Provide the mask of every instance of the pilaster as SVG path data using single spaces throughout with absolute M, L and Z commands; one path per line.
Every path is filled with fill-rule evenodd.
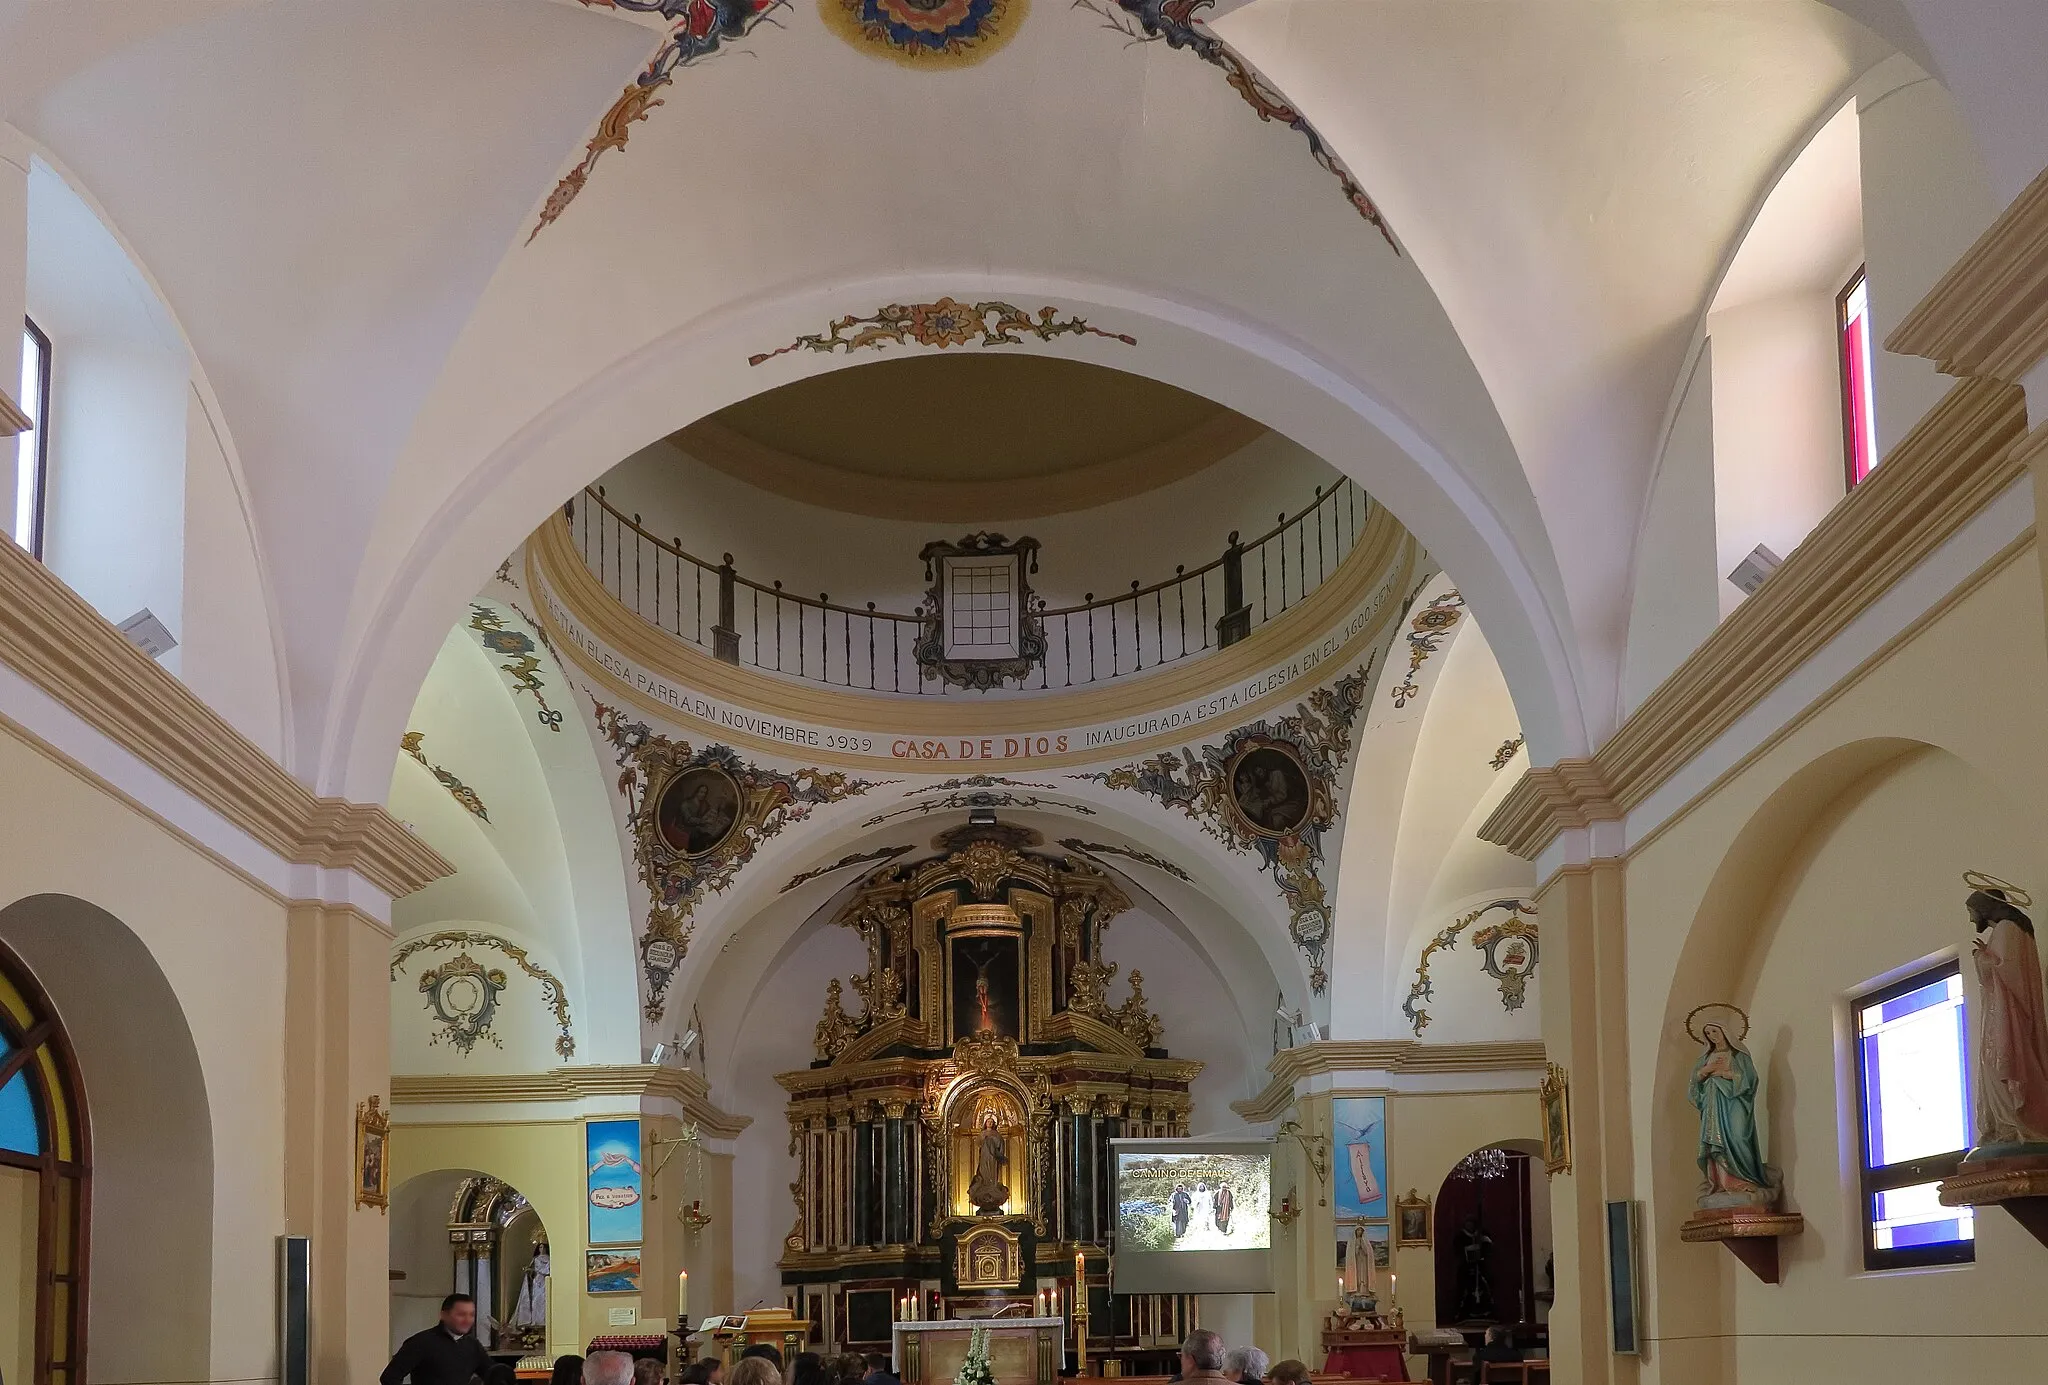
M 1605 1241 L 1605 1202 L 1633 1198 L 1632 1135 L 1628 1097 L 1625 902 L 1623 862 L 1599 857 L 1583 865 L 1568 865 L 1552 876 L 1536 897 L 1544 924 L 1543 1024 L 1546 1051 L 1568 1078 L 1570 1168 L 1550 1178 L 1558 1307 L 1549 1320 L 1554 1377 L 1590 1385 L 1635 1385 L 1636 1359 L 1611 1353 Z
M 318 1385 L 347 1385 L 375 1377 L 389 1355 L 389 1223 L 386 1209 L 356 1205 L 355 1135 L 357 1106 L 372 1096 L 389 1110 L 389 959 L 392 934 L 385 925 L 352 906 L 307 902 L 293 905 L 287 918 L 286 1135 L 285 1152 L 286 1230 L 311 1239 L 313 1381 Z

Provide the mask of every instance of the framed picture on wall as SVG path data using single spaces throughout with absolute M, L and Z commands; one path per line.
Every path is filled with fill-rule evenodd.
M 373 1095 L 356 1108 L 355 1206 L 388 1209 L 388 1181 L 389 1175 L 387 1151 L 389 1116 L 381 1107 L 381 1097 Z
M 1405 1197 L 1395 1200 L 1395 1222 L 1398 1244 L 1403 1247 L 1429 1247 L 1432 1243 L 1432 1199 L 1411 1189 Z
M 620 1247 L 612 1249 L 586 1251 L 586 1293 L 590 1295 L 623 1294 L 639 1294 L 642 1286 L 642 1260 L 640 1247 Z
M 1639 1326 L 1640 1304 L 1638 1254 L 1639 1204 L 1632 1201 L 1611 1201 L 1606 1203 L 1607 1229 L 1613 1350 L 1616 1354 L 1639 1355 Z
M 1388 1216 L 1385 1097 L 1339 1097 L 1332 1102 L 1334 1161 L 1333 1178 L 1337 1219 L 1380 1220 Z
M 1541 1110 L 1542 1149 L 1546 1170 L 1550 1175 L 1571 1172 L 1569 1093 L 1569 1081 L 1567 1071 L 1556 1063 L 1550 1063 L 1539 1091 Z

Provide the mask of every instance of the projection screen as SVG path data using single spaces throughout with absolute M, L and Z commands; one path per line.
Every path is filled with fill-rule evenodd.
M 1269 1141 L 1240 1139 L 1117 1139 L 1110 1142 L 1115 1175 L 1117 1227 L 1112 1276 L 1113 1293 L 1272 1293 L 1270 1197 L 1272 1147 Z

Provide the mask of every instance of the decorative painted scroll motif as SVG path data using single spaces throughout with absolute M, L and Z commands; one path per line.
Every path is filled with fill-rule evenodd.
M 1490 911 L 1506 910 L 1513 914 L 1535 912 L 1534 904 L 1524 900 L 1509 898 L 1494 900 L 1462 916 L 1437 934 L 1423 949 L 1418 962 L 1415 980 L 1400 1009 L 1411 1025 L 1412 1033 L 1418 1037 L 1431 1021 L 1431 1016 L 1421 1007 L 1423 1002 L 1434 998 L 1434 987 L 1430 972 L 1432 957 L 1439 951 L 1454 946 L 1466 928 Z
M 1006 45 L 1028 13 L 1028 0 L 819 0 L 820 13 L 828 28 L 857 49 L 913 68 L 948 69 L 976 65 Z
M 439 1027 L 431 1042 L 447 1041 L 467 1056 L 480 1038 L 502 1048 L 492 1026 L 507 977 L 502 970 L 485 968 L 470 957 L 467 948 L 488 949 L 508 958 L 540 986 L 542 999 L 554 1017 L 558 1030 L 553 1050 L 566 1061 L 574 1056 L 576 1049 L 566 991 L 558 976 L 532 962 L 526 950 L 497 935 L 473 930 L 448 930 L 409 939 L 394 950 L 390 964 L 390 978 L 395 981 L 403 974 L 406 961 L 417 954 L 463 949 L 455 959 L 424 972 L 418 986 Z
M 1289 909 L 1291 939 L 1311 962 L 1311 986 L 1319 994 L 1328 987 L 1323 961 L 1332 926 L 1330 903 L 1318 872 L 1323 859 L 1323 837 L 1337 817 L 1336 778 L 1350 756 L 1352 728 L 1363 703 L 1376 656 L 1354 672 L 1312 693 L 1291 715 L 1238 728 L 1220 746 L 1202 745 L 1199 755 L 1186 748 L 1105 772 L 1084 774 L 1113 788 L 1135 789 L 1187 814 L 1210 835 L 1235 850 L 1257 852 Z
M 785 346 L 749 356 L 749 366 L 757 366 L 776 357 L 801 350 L 828 354 L 853 352 L 865 348 L 880 349 L 890 344 L 926 346 L 944 350 L 954 346 L 980 345 L 987 347 L 1021 344 L 1024 333 L 1048 342 L 1065 335 L 1089 335 L 1136 346 L 1136 337 L 1098 329 L 1074 314 L 1062 318 L 1058 308 L 1043 305 L 1035 318 L 1024 308 L 998 300 L 964 303 L 947 296 L 934 302 L 910 305 L 890 304 L 866 316 L 850 315 L 829 322 L 824 333 L 800 335 Z
M 1525 743 L 1525 736 L 1518 734 L 1503 742 L 1490 759 L 1489 764 L 1497 772 L 1505 767 Z
M 908 845 L 883 847 L 867 852 L 849 854 L 830 864 L 816 867 L 794 876 L 780 888 L 779 893 L 786 893 L 812 880 L 857 864 L 891 860 L 916 848 Z
M 975 790 L 950 792 L 942 797 L 920 801 L 866 819 L 861 825 L 865 828 L 875 827 L 896 818 L 912 814 L 923 816 L 938 812 L 1004 807 L 1032 809 L 1036 808 L 1094 817 L 1095 809 L 1083 804 L 1057 802 L 1032 794 L 1021 794 L 1004 791 Z
M 561 731 L 562 713 L 550 706 L 546 696 L 546 682 L 538 675 L 542 664 L 535 653 L 536 645 L 532 637 L 505 624 L 504 619 L 497 611 L 480 603 L 471 603 L 468 628 L 477 633 L 485 650 L 500 659 L 500 670 L 512 680 L 515 691 L 530 693 L 538 705 L 537 718 L 542 725 L 557 733 Z
M 1504 1010 L 1511 1012 L 1524 1008 L 1527 977 L 1533 974 L 1538 962 L 1539 944 L 1537 926 L 1514 913 L 1505 921 L 1480 930 L 1473 935 L 1473 945 L 1484 953 L 1483 970 L 1498 982 Z
M 1315 163 L 1335 178 L 1346 201 L 1400 254 L 1389 224 L 1355 177 L 1308 120 L 1226 43 L 1205 28 L 1197 12 L 1212 6 L 1215 0 L 1074 0 L 1075 6 L 1101 16 L 1106 26 L 1133 42 L 1165 41 L 1171 49 L 1186 49 L 1223 72 L 1229 85 L 1255 110 L 1261 120 L 1283 124 L 1303 136 Z
M 787 773 L 750 764 L 729 746 L 711 745 L 700 748 L 656 734 L 647 723 L 628 720 L 619 710 L 592 699 L 599 731 L 612 746 L 622 772 L 616 784 L 628 803 L 628 829 L 635 843 L 637 871 L 650 896 L 650 911 L 640 947 L 647 992 L 643 1010 L 650 1023 L 661 1020 L 667 988 L 691 941 L 693 911 L 707 893 L 723 892 L 763 843 L 819 806 L 864 793 L 875 785 L 840 772 L 806 768 Z
M 561 215 L 585 187 L 596 164 L 605 152 L 626 147 L 633 125 L 649 118 L 653 109 L 666 103 L 656 93 L 671 83 L 676 71 L 718 53 L 727 42 L 745 37 L 767 16 L 784 5 L 787 0 L 580 0 L 586 7 L 621 10 L 657 18 L 671 27 L 646 68 L 626 87 L 601 120 L 580 162 L 565 175 L 544 203 L 527 244 Z
M 1453 588 L 1437 596 L 1410 620 L 1410 628 L 1405 637 L 1409 648 L 1409 668 L 1405 679 L 1391 694 L 1394 707 L 1403 708 L 1419 694 L 1418 673 L 1430 655 L 1438 651 L 1444 638 L 1463 616 L 1465 607 L 1464 598 Z
M 424 732 L 408 731 L 401 739 L 401 748 L 429 772 L 465 810 L 482 821 L 489 822 L 488 812 L 479 795 L 450 771 L 428 760 L 422 748 Z
M 1150 853 L 1128 847 L 1069 838 L 1060 840 L 1059 844 L 1069 850 L 1095 855 L 1117 855 L 1152 867 L 1191 884 L 1193 879 L 1181 866 Z

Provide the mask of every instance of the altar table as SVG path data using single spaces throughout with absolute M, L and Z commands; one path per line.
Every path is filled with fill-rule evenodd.
M 1058 1317 L 1039 1318 L 965 1319 L 896 1322 L 892 1331 L 894 1369 L 905 1385 L 941 1385 L 952 1380 L 966 1356 L 973 1329 L 986 1327 L 991 1368 L 998 1385 L 1056 1385 L 1064 1350 L 1065 1319 Z

